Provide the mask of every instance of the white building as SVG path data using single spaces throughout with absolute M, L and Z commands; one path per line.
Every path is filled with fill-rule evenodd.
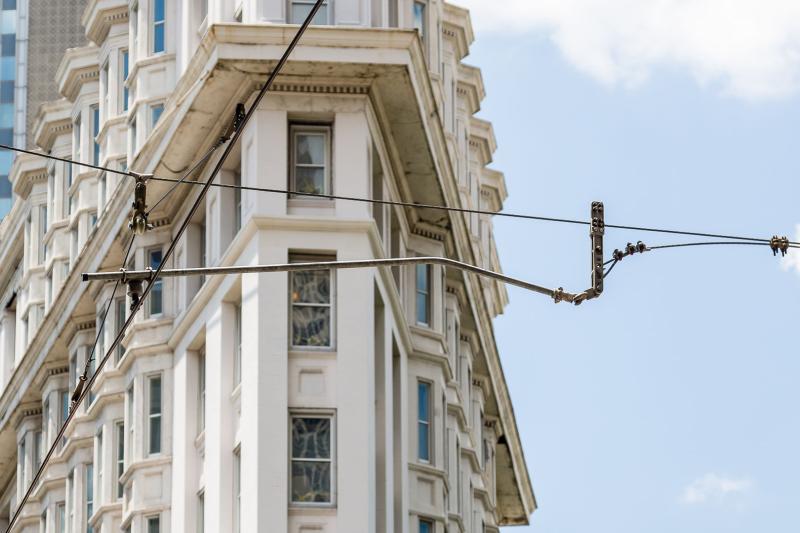
M 293 274 L 266 274 L 164 279 L 157 286 L 65 436 L 14 531 L 23 532 L 381 532 L 497 532 L 502 525 L 526 524 L 536 506 L 491 325 L 508 300 L 502 285 L 436 266 Z M 488 168 L 495 146 L 491 125 L 474 117 L 484 93 L 479 70 L 462 63 L 473 37 L 467 11 L 439 0 L 328 0 L 251 122 L 218 182 L 225 184 L 499 210 L 506 195 L 502 174 Z M 204 154 L 231 122 L 237 102 L 249 104 L 314 0 L 88 0 L 82 20 L 88 44 L 65 52 L 55 79 L 63 98 L 34 109 L 33 141 L 42 151 L 66 158 L 173 177 Z M 134 182 L 127 178 L 31 156 L 18 156 L 9 174 L 16 201 L 0 227 L 0 527 L 9 519 L 64 418 L 71 389 L 88 356 L 113 285 L 82 283 L 79 273 L 120 268 L 130 234 L 127 223 Z M 350 259 L 437 255 L 500 270 L 489 217 L 213 187 L 177 248 L 170 266 L 261 264 L 323 258 Z M 136 240 L 128 267 L 157 265 L 200 188 L 183 184 L 152 212 L 155 228 Z M 99 345 L 109 346 L 126 314 L 127 302 L 119 290 Z M 172 185 L 151 180 L 147 197 L 151 206 Z M 197 175 L 205 181 L 212 164 Z

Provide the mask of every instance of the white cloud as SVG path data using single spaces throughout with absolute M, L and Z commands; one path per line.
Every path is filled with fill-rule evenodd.
M 451 0 L 471 10 L 473 23 L 478 31 L 518 32 L 533 31 L 547 34 L 576 68 L 611 86 L 635 87 L 646 81 L 654 69 L 661 67 L 687 70 L 703 86 L 718 87 L 725 93 L 749 100 L 777 99 L 792 96 L 800 87 L 800 1 L 794 0 Z
M 800 274 L 800 249 L 790 249 L 787 255 L 781 259 L 781 264 L 784 271 L 791 271 L 793 270 Z M 800 223 L 796 227 L 796 236 L 795 241 L 800 241 Z
M 731 496 L 746 493 L 752 488 L 752 482 L 747 479 L 732 479 L 721 477 L 713 473 L 709 473 L 702 477 L 695 480 L 683 490 L 681 497 L 681 501 L 686 504 L 691 505 L 703 504 L 707 502 L 720 502 Z

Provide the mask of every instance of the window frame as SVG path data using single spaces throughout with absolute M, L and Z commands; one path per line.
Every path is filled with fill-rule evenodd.
M 197 367 L 198 373 L 197 378 L 198 392 L 197 403 L 198 401 L 197 418 L 197 434 L 198 436 L 204 433 L 206 426 L 206 367 L 206 354 L 205 347 L 202 347 L 197 353 Z
M 232 514 L 233 524 L 233 533 L 240 533 L 241 529 L 241 454 L 241 443 L 235 447 L 233 452 L 234 456 L 233 481 L 234 490 L 233 497 L 234 498 Z
M 124 493 L 124 484 L 119 480 L 123 477 L 125 470 L 125 443 L 126 429 L 124 419 L 114 421 L 113 425 L 114 429 L 113 439 L 114 451 L 114 475 L 115 483 L 114 500 L 122 500 Z
M 433 457 L 435 449 L 434 442 L 434 422 L 433 401 L 434 385 L 432 381 L 422 378 L 417 378 L 417 414 L 416 418 L 417 438 L 417 460 L 421 463 L 429 465 L 434 465 Z M 421 386 L 427 387 L 427 420 L 421 419 L 420 414 Z M 420 428 L 423 424 L 427 426 L 427 437 L 426 441 L 427 449 L 427 459 L 421 456 Z
M 305 165 L 310 168 L 316 168 L 318 166 L 296 163 L 296 155 L 297 137 L 303 134 L 324 135 L 325 140 L 324 144 L 325 148 L 324 177 L 323 183 L 324 189 L 318 194 L 329 195 L 333 194 L 333 158 L 332 154 L 333 150 L 333 125 L 329 123 L 308 123 L 297 122 L 289 124 L 289 181 L 288 185 L 290 193 L 289 199 L 302 199 L 316 201 L 322 200 L 327 202 L 327 199 L 320 199 L 294 193 L 297 189 L 297 182 L 296 171 L 298 165 Z
M 167 4 L 167 0 L 152 0 L 149 5 L 150 9 L 149 18 L 149 49 L 150 55 L 164 54 L 167 50 L 167 36 L 166 25 L 167 15 L 166 17 Z M 163 34 L 162 37 L 162 44 L 163 48 L 160 50 L 156 50 L 156 27 L 161 25 Z M 156 18 L 156 4 L 161 1 L 163 8 L 163 19 L 157 20 Z
M 120 99 L 118 103 L 119 114 L 126 113 L 129 109 L 129 104 L 128 100 L 129 96 L 129 90 L 127 83 L 130 71 L 130 52 L 128 48 L 121 48 L 119 54 L 120 67 L 118 76 L 120 85 L 119 90 L 119 97 Z
M 424 533 L 422 528 L 423 524 L 427 525 L 429 529 L 428 528 L 428 533 L 436 533 L 436 521 L 432 519 L 425 517 L 420 516 L 418 519 L 418 525 L 417 529 L 419 533 Z
M 158 318 L 164 316 L 164 284 L 163 279 L 160 278 L 154 282 L 154 286 L 149 295 L 146 309 L 148 318 Z M 146 266 L 152 267 L 152 254 L 158 252 L 161 256 L 161 261 L 163 261 L 163 247 L 159 245 L 151 248 L 147 248 L 145 252 L 145 257 L 147 261 Z M 156 313 L 152 312 L 154 299 L 154 293 L 158 290 L 160 311 Z
M 148 111 L 149 131 L 152 132 L 155 128 L 160 119 L 163 115 L 165 108 L 165 103 L 159 100 L 150 103 L 147 107 Z M 156 111 L 158 112 L 156 117 Z
M 147 533 L 153 533 L 152 525 L 155 524 L 155 532 L 160 533 L 161 529 L 161 514 L 156 514 L 154 515 L 150 515 L 146 516 L 144 520 Z
M 416 325 L 431 328 L 432 326 L 432 314 L 433 308 L 432 301 L 433 289 L 432 291 L 433 273 L 432 265 L 426 264 L 417 264 L 414 270 L 414 321 Z M 419 312 L 419 296 L 424 294 L 425 300 L 425 312 L 427 321 L 420 321 Z M 419 284 L 419 275 L 420 269 L 425 269 L 426 285 L 426 290 L 421 290 Z
M 286 19 L 288 24 L 301 25 L 305 20 L 294 21 L 292 15 L 292 9 L 295 4 L 313 6 L 315 4 L 315 0 L 287 0 L 287 14 Z M 315 24 L 312 19 L 312 25 L 318 25 L 327 26 L 334 25 L 335 18 L 334 17 L 334 0 L 324 0 L 323 4 L 327 9 L 327 21 L 323 24 Z
M 412 5 L 412 29 L 418 32 L 420 38 L 423 43 L 427 43 L 428 31 L 428 16 L 429 6 L 427 2 L 419 0 L 413 0 Z M 417 20 L 416 7 L 421 5 L 422 9 L 421 14 L 420 27 L 417 26 Z
M 288 329 L 290 351 L 335 351 L 337 344 L 336 330 L 337 326 L 337 283 L 336 269 L 328 269 L 326 270 L 289 272 L 288 281 L 289 329 Z M 329 344 L 324 346 L 302 345 L 295 345 L 293 331 L 293 309 L 295 305 L 310 307 L 328 307 L 330 311 L 330 333 Z M 297 304 L 291 300 L 294 283 L 294 274 L 302 272 L 327 272 L 329 276 L 329 284 L 330 300 L 328 304 L 306 303 Z M 306 254 L 290 254 L 289 263 L 321 262 L 335 260 L 335 256 L 329 256 Z
M 291 409 L 288 418 L 288 498 L 290 507 L 311 508 L 332 508 L 337 506 L 337 469 L 338 465 L 337 434 L 337 414 L 335 410 L 315 409 Z M 292 487 L 292 467 L 295 460 L 302 462 L 330 462 L 330 502 L 298 502 L 293 500 Z M 328 460 L 322 459 L 294 458 L 292 449 L 293 431 L 293 420 L 297 418 L 324 418 L 330 420 L 330 456 Z
M 163 424 L 164 397 L 163 376 L 161 372 L 147 375 L 145 379 L 146 387 L 145 392 L 146 398 L 146 411 L 147 419 L 145 440 L 147 444 L 147 456 L 159 456 L 163 454 L 163 450 L 164 422 Z M 151 413 L 152 404 L 152 384 L 157 379 L 159 383 L 159 408 L 158 413 Z M 159 435 L 158 450 L 153 452 L 152 445 L 152 435 L 154 420 L 158 420 L 159 430 Z
M 242 377 L 242 306 L 241 302 L 234 303 L 234 355 L 233 388 L 235 389 L 241 385 Z

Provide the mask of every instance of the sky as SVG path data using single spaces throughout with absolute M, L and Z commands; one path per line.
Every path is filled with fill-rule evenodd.
M 604 296 L 577 308 L 509 287 L 510 304 L 494 326 L 539 508 L 527 528 L 509 528 L 503 533 L 696 533 L 798 531 L 800 491 L 800 361 L 796 348 L 800 278 L 800 252 L 782 260 L 765 247 L 729 246 L 656 251 L 624 259 L 606 280 Z M 493 122 L 499 146 L 492 167 L 505 172 L 509 193 L 506 211 L 570 218 L 588 218 L 590 202 L 604 201 L 607 223 L 767 237 L 778 234 L 800 239 L 800 2 L 772 0 L 505 0 L 501 11 L 496 0 L 459 0 L 472 9 L 477 39 L 466 62 L 482 68 L 488 94 L 479 115 Z M 589 239 L 586 227 L 496 218 L 495 234 L 504 272 L 533 282 L 578 292 L 589 285 Z M 659 234 L 610 230 L 606 234 L 607 254 L 631 241 L 659 245 L 693 240 Z

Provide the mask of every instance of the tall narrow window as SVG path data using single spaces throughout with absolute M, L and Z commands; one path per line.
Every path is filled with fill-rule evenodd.
M 160 376 L 148 377 L 148 454 L 159 454 L 161 451 L 162 410 L 162 401 L 161 397 L 162 391 L 162 380 Z
M 149 316 L 154 316 L 161 315 L 163 311 L 163 282 L 160 278 L 154 284 L 153 288 L 150 293 L 149 310 Z M 161 249 L 148 250 L 148 264 L 154 271 L 158 268 L 162 260 L 163 255 Z
M 234 233 L 238 233 L 242 225 L 242 196 L 240 186 L 241 188 L 241 175 L 238 171 L 234 177 L 234 186 L 236 187 L 234 190 Z
M 296 347 L 332 347 L 332 329 L 331 325 L 333 312 L 332 281 L 331 271 L 327 270 L 296 272 L 291 274 L 292 337 L 292 345 Z
M 86 501 L 86 533 L 93 533 L 93 528 L 88 524 L 94 512 L 94 477 L 93 472 L 94 470 L 93 463 L 88 463 L 85 468 L 85 477 L 84 481 Z
M 124 486 L 121 480 L 124 473 L 125 465 L 124 453 L 125 439 L 125 430 L 124 421 L 119 421 L 115 423 L 115 434 L 116 442 L 114 463 L 115 461 L 116 487 L 116 498 L 120 500 L 123 496 Z
M 69 413 L 69 407 L 71 391 L 69 390 L 63 390 L 59 392 L 60 396 L 60 408 L 59 427 L 65 423 L 68 417 Z M 63 446 L 66 441 L 66 434 L 64 434 L 61 441 L 60 445 Z
M 115 336 L 119 335 L 123 328 L 126 318 L 126 299 L 124 296 L 115 299 Z M 115 360 L 118 364 L 124 354 L 124 348 L 121 341 L 116 347 L 115 356 Z
M 42 431 L 38 431 L 34 433 L 33 444 L 33 455 L 32 459 L 33 465 L 33 471 L 36 472 L 39 468 L 41 464 L 42 458 Z
M 423 325 L 430 325 L 430 291 L 431 269 L 430 265 L 417 264 L 416 267 L 416 323 Z
M 159 120 L 164 110 L 164 104 L 154 104 L 150 106 L 151 116 L 151 130 L 155 127 Z
M 103 105 L 102 111 L 105 118 L 111 117 L 109 106 L 110 83 L 109 72 L 109 62 L 110 61 L 106 60 L 102 67 L 101 76 L 101 85 L 103 97 L 102 101 Z
M 70 191 L 72 184 L 73 170 L 73 166 L 71 162 L 65 162 L 63 169 L 64 173 L 63 174 L 63 187 L 62 210 L 63 218 L 67 218 L 71 213 L 71 196 Z
M 234 465 L 233 470 L 234 480 L 234 497 L 233 508 L 234 533 L 239 533 L 241 530 L 241 448 L 237 447 L 234 452 Z
M 291 127 L 292 156 L 291 161 L 290 184 L 291 190 L 299 193 L 322 194 L 330 194 L 331 189 L 330 162 L 330 126 L 298 126 Z M 302 194 L 296 196 L 302 198 Z
M 413 27 L 424 41 L 426 37 L 426 3 L 419 1 L 415 1 L 413 5 Z
M 147 533 L 160 533 L 160 516 L 152 516 L 147 518 Z
M 242 319 L 241 304 L 234 305 L 234 319 L 234 388 L 241 383 L 242 373 Z
M 333 418 L 329 416 L 321 416 L 293 415 L 291 421 L 291 502 L 302 504 L 333 503 L 333 462 L 334 454 L 332 448 L 333 438 Z
M 105 172 L 102 172 L 98 178 L 98 188 L 99 208 L 100 213 L 104 210 L 107 200 L 107 176 Z
M 290 23 L 295 24 L 302 24 L 310 13 L 316 1 L 314 0 L 291 0 L 291 4 Z M 312 21 L 313 25 L 325 25 L 330 24 L 329 5 L 328 0 L 325 0 Z
M 134 445 L 135 413 L 134 405 L 135 406 L 134 384 L 132 381 L 126 390 L 127 402 L 127 418 L 126 423 L 129 435 L 126 444 L 126 456 L 129 462 L 133 460 L 134 454 L 133 443 Z
M 131 47 L 131 52 L 136 59 L 139 55 L 138 43 L 139 37 L 138 33 L 139 21 L 139 15 L 138 2 L 135 2 L 130 9 L 130 22 L 131 28 L 130 33 L 132 38 Z
M 205 520 L 204 519 L 204 492 L 200 492 L 198 495 L 198 501 L 197 524 L 197 533 L 204 533 L 205 529 L 204 524 Z
M 75 119 L 73 126 L 73 132 L 74 140 L 73 142 L 75 158 L 79 161 L 82 157 L 81 150 L 81 133 L 82 117 L 80 112 Z M 76 172 L 80 173 L 80 169 L 78 167 Z
M 100 145 L 97 139 L 99 134 L 100 122 L 100 114 L 99 105 L 95 104 L 90 107 L 92 120 L 92 140 L 93 152 L 92 161 L 94 165 L 99 165 L 100 161 Z
M 87 348 L 86 356 L 91 358 L 89 364 L 89 371 L 88 375 L 90 376 L 94 375 L 97 365 L 97 351 L 93 356 Z M 88 405 L 91 406 L 94 402 L 96 398 L 96 394 L 93 389 L 90 389 L 88 396 Z
M 39 216 L 38 225 L 39 223 L 38 254 L 38 264 L 44 264 L 46 260 L 46 250 L 45 239 L 48 228 L 48 210 L 46 205 L 41 205 L 38 210 Z
M 137 120 L 135 116 L 130 120 L 129 128 L 130 136 L 131 156 L 135 155 L 137 148 L 137 137 L 138 135 Z
M 42 410 L 42 429 L 43 441 L 45 445 L 49 447 L 50 415 L 50 404 L 49 395 L 45 397 L 44 404 Z
M 204 432 L 206 419 L 206 364 L 205 349 L 201 349 L 198 355 L 198 433 Z
M 18 445 L 18 466 L 17 475 L 21 481 L 23 487 L 27 489 L 26 456 L 26 440 L 27 434 L 24 434 Z
M 95 445 L 95 452 L 96 456 L 95 459 L 97 466 L 95 473 L 95 477 L 93 481 L 98 490 L 98 496 L 102 496 L 103 476 L 104 473 L 103 468 L 104 441 L 103 434 L 103 428 L 101 427 L 96 434 Z
M 66 533 L 66 513 L 65 502 L 58 502 L 56 505 L 56 525 L 55 529 L 56 533 Z
M 417 397 L 418 403 L 418 420 L 417 424 L 418 434 L 418 457 L 421 462 L 431 463 L 431 457 L 431 383 L 419 380 Z
M 152 28 L 152 52 L 155 53 L 163 52 L 165 49 L 165 4 L 166 0 L 153 0 L 152 7 L 152 15 L 153 19 Z
M 128 49 L 123 49 L 121 52 L 121 61 L 122 65 L 120 77 L 121 77 L 120 81 L 121 93 L 120 97 L 121 101 L 121 108 L 122 112 L 128 111 L 129 105 L 128 98 L 129 100 L 129 89 L 127 85 L 127 81 L 129 73 L 129 67 L 130 55 Z

